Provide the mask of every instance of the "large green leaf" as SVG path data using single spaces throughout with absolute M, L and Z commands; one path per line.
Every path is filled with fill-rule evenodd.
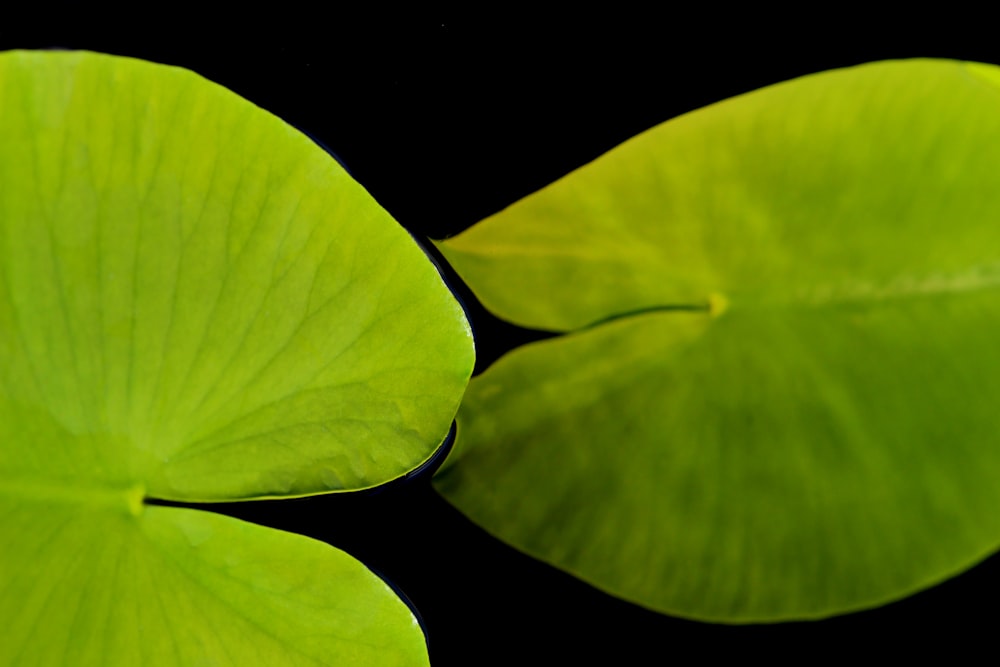
M 572 333 L 515 350 L 474 380 L 459 414 L 458 443 L 436 483 L 447 498 L 499 537 L 608 591 L 657 610 L 703 619 L 739 622 L 818 617 L 876 605 L 926 587 L 971 565 L 1000 546 L 1000 347 L 1000 69 L 980 64 L 919 60 L 871 64 L 806 77 L 722 102 L 660 125 L 442 245 L 442 250 L 487 307 L 516 323 Z
M 425 664 L 424 638 L 406 606 L 375 575 L 328 545 L 192 510 L 145 506 L 144 498 L 191 501 L 286 497 L 370 487 L 403 475 L 429 459 L 448 430 L 472 366 L 472 342 L 463 312 L 417 245 L 330 157 L 294 129 L 220 87 L 182 69 L 87 53 L 0 53 L 0 621 L 5 627 L 0 664 Z

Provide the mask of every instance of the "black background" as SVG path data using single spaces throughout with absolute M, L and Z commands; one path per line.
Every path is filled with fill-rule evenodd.
M 293 22 L 277 20 L 281 7 L 247 25 L 175 29 L 153 16 L 97 30 L 83 13 L 61 25 L 0 22 L 0 48 L 84 48 L 184 66 L 229 88 L 303 130 L 334 153 L 397 220 L 417 236 L 441 237 L 460 231 L 652 125 L 714 101 L 803 74 L 885 58 L 936 56 L 1000 63 L 1000 38 L 975 28 L 985 20 L 950 7 L 873 26 L 871 14 L 812 6 L 812 15 L 771 17 L 746 11 L 737 16 L 712 6 L 698 13 L 672 10 L 660 16 L 598 17 L 587 26 L 539 23 L 532 14 L 479 23 L 445 18 L 369 23 L 295 14 Z M 324 540 L 358 557 L 407 596 L 423 620 L 433 665 L 589 663 L 605 657 L 612 664 L 661 664 L 699 660 L 807 662 L 826 656 L 916 655 L 933 646 L 959 650 L 990 645 L 998 621 L 993 602 L 1000 590 L 1000 559 L 992 558 L 967 573 L 906 600 L 869 611 L 821 621 L 760 626 L 709 625 L 665 617 L 612 598 L 494 540 L 435 495 L 426 476 L 366 494 L 213 506 L 218 511 Z M 491 318 L 452 275 L 452 284 L 467 306 L 476 333 L 480 371 L 506 349 L 542 335 L 517 329 Z

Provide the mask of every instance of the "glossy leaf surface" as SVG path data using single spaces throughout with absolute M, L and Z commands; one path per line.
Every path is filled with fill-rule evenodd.
M 422 637 L 408 610 L 379 579 L 329 546 L 191 511 L 141 507 L 142 497 L 195 501 L 297 496 L 370 487 L 406 474 L 430 457 L 446 434 L 472 366 L 472 344 L 464 314 L 418 246 L 328 155 L 291 127 L 225 90 L 185 70 L 87 53 L 8 53 L 0 55 L 0 482 L 4 568 L 0 572 L 0 619 L 20 630 L 5 634 L 0 663 L 71 664 L 74 649 L 87 647 L 86 665 L 139 655 L 143 664 L 191 664 L 184 633 L 218 628 L 218 653 L 241 665 L 272 630 L 254 615 L 276 604 L 272 648 L 288 654 L 265 664 L 338 664 L 385 644 L 387 664 L 426 662 Z M 177 624 L 137 627 L 127 604 L 160 604 L 149 596 L 157 581 L 177 583 L 158 612 Z M 205 549 L 185 545 L 179 534 L 209 531 Z M 119 517 L 104 506 L 127 493 L 132 510 Z M 35 616 L 22 612 L 24 599 L 46 594 Z M 158 646 L 179 642 L 172 650 L 142 652 L 137 635 Z M 179 605 L 196 605 L 204 618 L 168 606 L 175 595 Z M 104 628 L 105 639 L 84 640 L 82 628 Z M 71 620 L 61 603 L 71 598 L 77 610 Z M 240 569 L 232 582 L 220 574 L 231 566 Z M 230 634 L 227 614 L 244 619 Z M 218 606 L 198 603 L 217 595 Z
M 1000 74 L 993 66 L 943 61 L 902 61 L 872 64 L 805 77 L 716 104 L 660 125 L 449 241 L 441 249 L 488 308 L 518 324 L 572 333 L 513 351 L 473 381 L 460 413 L 457 448 L 438 477 L 439 489 L 470 517 L 512 544 L 617 595 L 661 611 L 710 620 L 740 622 L 819 617 L 884 603 L 939 581 L 984 557 L 1000 545 L 1000 420 L 1000 355 L 994 340 L 1000 314 Z

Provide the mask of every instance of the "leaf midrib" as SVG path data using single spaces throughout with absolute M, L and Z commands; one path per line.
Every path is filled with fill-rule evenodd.
M 130 486 L 69 483 L 58 480 L 31 478 L 0 477 L 0 498 L 14 498 L 22 502 L 54 504 L 67 504 L 92 507 L 110 507 L 125 511 L 132 515 L 137 516 L 141 514 L 145 495 L 145 487 L 139 483 Z
M 885 281 L 845 281 L 801 286 L 784 293 L 766 288 L 742 292 L 738 290 L 712 292 L 705 297 L 691 302 L 649 306 L 607 316 L 571 330 L 580 331 L 623 319 L 664 312 L 692 313 L 718 316 L 728 309 L 730 298 L 742 306 L 793 309 L 855 304 L 859 305 L 956 295 L 966 295 L 984 291 L 1000 289 L 1000 261 L 977 264 L 963 271 L 929 273 L 922 275 L 901 273 Z

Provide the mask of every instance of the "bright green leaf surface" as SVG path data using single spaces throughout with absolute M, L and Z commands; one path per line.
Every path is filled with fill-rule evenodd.
M 3 559 L 13 571 L 3 573 L 3 601 L 16 601 L 16 613 L 4 616 L 4 642 L 0 643 L 1 665 L 315 665 L 426 665 L 424 638 L 416 621 L 387 585 L 351 557 L 317 541 L 205 512 L 177 508 L 147 507 L 137 515 L 129 512 L 124 499 L 118 507 L 1 498 Z
M 513 544 L 615 594 L 661 611 L 704 619 L 739 622 L 823 616 L 883 603 L 924 587 L 967 567 L 1000 546 L 1000 439 L 995 407 L 1000 401 L 1000 354 L 995 343 L 1000 309 L 1000 76 L 992 66 L 940 61 L 906 61 L 874 64 L 806 77 L 714 105 L 660 125 L 441 246 L 486 306 L 520 324 L 575 333 L 516 350 L 473 381 L 459 416 L 458 446 L 438 480 L 440 490 L 470 517 Z
M 402 603 L 376 577 L 331 548 L 220 518 L 169 508 L 137 509 L 142 497 L 192 501 L 294 496 L 371 487 L 405 474 L 430 457 L 448 430 L 474 360 L 468 326 L 458 305 L 418 246 L 328 155 L 291 127 L 226 90 L 184 70 L 90 53 L 0 53 L 0 500 L 0 619 L 6 628 L 3 645 L 23 664 L 72 664 L 76 649 L 86 652 L 79 664 L 192 664 L 207 627 L 234 664 L 283 664 L 279 658 L 240 660 L 250 651 L 284 651 L 290 664 L 306 655 L 329 664 L 373 664 L 364 652 L 385 645 L 387 665 L 399 646 L 414 664 L 427 661 L 422 636 Z M 137 516 L 108 518 L 103 512 L 127 488 Z M 211 532 L 205 549 L 186 547 L 180 533 Z M 241 569 L 231 587 L 223 573 L 231 566 Z M 154 584 L 177 589 L 153 597 Z M 30 597 L 39 611 L 21 612 Z

